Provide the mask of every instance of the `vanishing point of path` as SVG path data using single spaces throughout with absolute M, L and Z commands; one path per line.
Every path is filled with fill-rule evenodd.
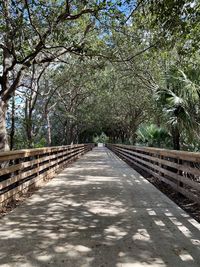
M 106 148 L 95 148 L 62 172 L 11 213 L 0 220 L 0 266 L 7 267 L 118 267 L 162 266 L 173 267 L 187 267 L 200 266 L 200 225 L 135 171 Z

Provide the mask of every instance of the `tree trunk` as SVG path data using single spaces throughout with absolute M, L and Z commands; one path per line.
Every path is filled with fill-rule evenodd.
M 27 144 L 28 148 L 33 148 L 34 146 L 33 136 L 32 123 L 32 119 L 30 118 L 26 118 L 25 120 L 26 132 L 27 140 Z
M 48 146 L 51 146 L 52 144 L 51 131 L 51 127 L 50 120 L 48 112 L 46 115 L 47 127 L 47 138 Z
M 13 95 L 12 99 L 12 103 L 11 118 L 11 124 L 10 139 L 10 150 L 12 150 L 14 146 L 14 142 L 15 128 L 15 95 Z
M 121 141 L 123 145 L 125 142 L 125 138 L 124 131 L 121 131 L 120 136 L 121 134 Z
M 180 134 L 179 130 L 177 126 L 173 126 L 172 129 L 172 133 L 173 145 L 173 149 L 176 150 L 180 150 Z
M 9 149 L 8 139 L 7 135 L 6 124 L 6 117 L 7 107 L 7 103 L 0 99 L 0 151 L 8 151 Z
M 28 148 L 33 148 L 34 147 L 33 134 L 31 127 L 29 129 L 28 127 L 27 134 Z
M 135 144 L 136 140 L 136 128 L 135 127 L 131 127 L 131 128 L 132 129 L 128 130 L 128 134 L 129 138 L 128 139 L 130 144 L 133 145 Z
M 173 127 L 172 126 L 172 130 L 173 144 L 173 149 L 178 150 L 180 150 L 180 134 L 179 130 L 177 126 Z M 180 164 L 182 164 L 182 160 L 176 159 L 175 158 L 175 163 Z M 177 183 L 178 186 L 183 187 L 183 182 L 179 181 Z M 178 174 L 181 175 L 182 173 L 182 171 L 178 171 Z M 178 195 L 182 196 L 182 195 L 179 191 Z

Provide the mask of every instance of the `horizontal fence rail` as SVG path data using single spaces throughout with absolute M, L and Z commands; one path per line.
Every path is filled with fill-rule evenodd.
M 94 144 L 79 144 L 75 145 L 71 145 L 54 147 L 20 150 L 16 151 L 4 152 L 0 153 L 0 206 L 3 206 L 13 199 L 21 192 L 26 192 L 31 188 L 40 184 L 42 180 L 48 179 L 52 177 L 57 172 L 63 168 L 70 162 L 77 158 L 81 155 L 87 152 L 93 148 Z
M 175 190 L 190 199 L 200 204 L 200 153 L 170 150 L 156 148 L 146 147 L 141 147 L 126 145 L 107 144 L 107 147 L 122 158 L 150 174 L 157 178 L 159 180 L 171 186 Z

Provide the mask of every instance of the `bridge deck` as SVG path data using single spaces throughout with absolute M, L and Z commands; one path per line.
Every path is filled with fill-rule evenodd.
M 62 172 L 19 207 L 0 220 L 0 266 L 39 267 L 125 267 L 148 266 L 189 267 L 200 266 L 200 225 L 176 205 L 125 163 L 105 148 L 95 148 Z

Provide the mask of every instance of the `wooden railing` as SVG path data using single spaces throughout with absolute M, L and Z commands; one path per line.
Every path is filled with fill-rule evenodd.
M 150 174 L 167 184 L 171 186 L 176 191 L 184 195 L 188 198 L 200 204 L 200 153 L 187 152 L 183 151 L 170 150 L 147 147 L 139 147 L 135 146 L 123 145 L 107 144 L 107 147 L 122 158 Z
M 64 168 L 67 164 L 93 148 L 94 144 L 78 144 L 76 145 L 70 145 L 66 146 L 52 147 L 33 149 L 20 150 L 16 151 L 4 152 L 0 153 L 0 206 L 3 206 L 7 203 L 13 199 L 15 199 L 18 194 L 27 191 L 34 186 L 38 186 L 43 180 L 51 178 L 57 172 Z

